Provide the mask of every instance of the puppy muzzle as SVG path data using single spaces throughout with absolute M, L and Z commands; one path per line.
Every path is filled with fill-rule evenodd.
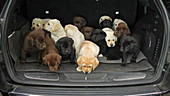
M 91 71 L 85 72 L 83 70 L 83 73 L 87 74 L 91 73 Z
M 113 44 L 110 44 L 110 47 L 113 47 Z
M 107 47 L 114 47 L 116 45 L 112 43 L 107 45 L 109 46 Z
M 32 30 L 36 29 L 34 28 L 36 27 L 31 27 Z
M 65 53 L 68 53 L 70 51 L 66 50 L 65 49 Z

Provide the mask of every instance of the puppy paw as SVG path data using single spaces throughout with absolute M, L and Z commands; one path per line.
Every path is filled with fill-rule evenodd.
M 121 64 L 122 67 L 126 67 L 128 65 L 126 64 Z
M 27 62 L 25 60 L 21 60 L 20 62 L 21 64 L 25 64 Z
M 103 57 L 103 55 L 101 54 L 99 54 L 98 57 Z
M 75 69 L 79 72 L 81 72 L 82 71 L 80 67 L 78 67 Z
M 136 60 L 135 59 L 131 59 L 130 62 L 132 63 L 136 63 Z
M 58 66 L 58 69 L 62 69 L 61 64 Z
M 72 64 L 73 64 L 77 63 L 73 60 L 70 60 L 71 65 Z
M 43 62 L 37 64 L 41 65 L 39 66 L 47 65 Z

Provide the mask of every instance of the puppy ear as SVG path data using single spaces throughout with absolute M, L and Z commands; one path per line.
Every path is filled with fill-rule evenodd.
M 84 27 L 80 29 L 81 33 L 85 34 L 84 33 Z
M 56 43 L 56 47 L 59 52 L 61 51 L 60 45 L 61 43 L 59 39 Z
M 28 40 L 32 47 L 33 45 L 34 47 L 34 40 L 32 36 L 28 39 Z
M 113 34 L 115 43 L 116 42 L 117 42 L 118 37 L 114 35 L 114 32 Z
M 118 36 L 118 31 L 115 31 L 114 34 L 117 38 Z
M 104 39 L 106 37 L 106 33 L 103 31 L 101 31 L 100 33 L 103 37 L 104 35 Z
M 135 40 L 131 40 L 130 43 L 129 47 L 130 45 L 130 49 L 134 49 L 134 48 L 136 44 Z
M 57 31 L 61 28 L 60 24 L 54 24 L 53 31 L 52 29 L 53 32 Z
M 130 43 L 134 44 L 135 42 L 136 44 L 135 40 L 131 40 Z
M 94 61 L 93 66 L 93 71 L 99 64 L 99 63 L 98 59 L 94 57 L 93 61 L 94 59 L 93 63 Z
M 126 28 L 125 32 L 128 36 L 129 35 L 131 34 L 130 30 L 127 26 L 127 30 Z
M 93 34 L 94 29 L 95 28 L 91 27 L 92 32 Z
M 81 66 L 83 61 L 83 57 L 81 56 L 77 59 L 77 63 L 80 67 Z
M 45 65 L 49 64 L 47 63 L 47 59 L 45 55 L 42 60 Z
M 74 17 L 73 20 L 73 24 L 75 24 L 75 19 L 76 21 L 77 17 Z
M 86 26 L 86 21 L 83 17 L 82 21 L 83 23 L 82 22 L 82 27 Z
M 112 23 L 112 18 L 110 18 L 109 19 Z
M 56 60 L 59 65 L 60 63 L 62 58 L 58 53 L 56 56 Z
M 71 44 L 72 46 L 74 42 L 73 39 L 69 38 L 69 40 Z
M 101 21 L 99 24 L 100 28 L 104 28 L 103 27 L 102 25 L 103 25 Z

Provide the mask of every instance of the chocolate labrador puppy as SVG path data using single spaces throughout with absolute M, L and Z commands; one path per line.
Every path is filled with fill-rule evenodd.
M 92 33 L 94 30 L 94 28 L 86 26 L 82 28 L 81 27 L 81 32 L 82 32 L 85 38 L 85 40 L 91 40 Z
M 39 63 L 41 60 L 41 55 L 40 55 L 42 51 L 46 48 L 45 38 L 46 36 L 45 37 L 45 32 L 43 30 L 39 29 L 38 30 L 34 30 L 29 33 L 26 37 L 23 44 L 21 51 L 21 62 L 23 65 L 26 61 L 26 57 L 27 53 L 32 52 L 38 52 L 39 54 L 37 59 Z
M 53 72 L 58 70 L 60 67 L 60 62 L 62 58 L 59 54 L 59 53 L 56 47 L 55 46 L 55 42 L 48 34 L 45 39 L 45 42 L 47 46 L 45 50 L 43 52 L 42 56 L 43 64 L 48 65 L 49 69 L 49 70 Z
M 80 16 L 75 16 L 73 19 L 73 26 L 74 24 L 77 28 L 78 26 L 79 31 L 82 27 L 86 26 L 86 19 L 84 17 Z

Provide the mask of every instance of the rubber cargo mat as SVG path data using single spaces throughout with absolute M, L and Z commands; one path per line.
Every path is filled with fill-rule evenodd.
M 145 59 L 142 60 L 136 63 L 129 63 L 126 67 L 122 67 L 121 64 L 122 63 L 104 63 L 100 62 L 99 66 L 96 68 L 94 72 L 124 72 L 128 71 L 126 72 L 135 71 L 154 71 L 154 69 L 149 62 Z M 29 62 L 25 63 L 27 64 L 23 64 L 19 63 L 19 59 L 18 62 L 15 63 L 15 69 L 18 71 L 40 71 L 47 72 L 49 71 L 47 66 L 46 65 L 42 65 L 32 62 L 33 63 Z M 76 72 L 77 64 L 73 64 L 66 62 L 62 62 L 61 64 L 61 68 L 57 71 L 60 72 Z

